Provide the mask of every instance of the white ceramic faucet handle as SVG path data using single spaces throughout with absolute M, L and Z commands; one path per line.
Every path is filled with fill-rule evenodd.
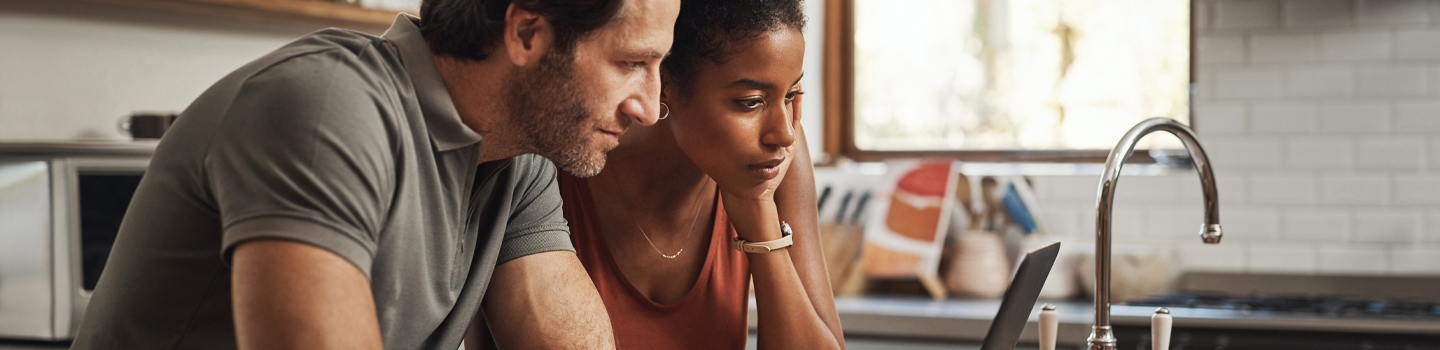
M 1041 350 L 1055 350 L 1058 330 L 1058 315 L 1055 306 L 1047 303 L 1042 306 L 1042 310 L 1039 315 L 1039 344 Z
M 1170 343 L 1172 322 L 1172 318 L 1168 309 L 1162 307 L 1157 309 L 1152 317 L 1152 350 L 1168 350 Z

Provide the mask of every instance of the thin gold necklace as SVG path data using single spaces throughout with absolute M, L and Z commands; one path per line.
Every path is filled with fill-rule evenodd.
M 660 256 L 667 259 L 674 259 L 684 252 L 684 247 L 673 254 L 668 255 L 662 252 L 653 242 L 638 221 L 638 219 L 629 211 L 627 206 L 622 203 L 621 207 L 630 218 L 645 239 Z M 682 242 L 688 241 L 689 236 L 693 235 L 693 226 L 697 220 L 700 207 L 700 191 L 706 187 L 707 182 L 698 189 L 696 193 L 695 210 L 685 236 Z M 620 190 L 620 196 L 622 201 L 629 202 L 624 194 L 624 190 L 620 184 L 617 173 L 615 178 L 612 179 L 617 189 Z

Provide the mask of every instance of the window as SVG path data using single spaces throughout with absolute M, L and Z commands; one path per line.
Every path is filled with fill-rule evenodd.
M 826 90 L 842 103 L 827 103 L 827 125 L 840 124 L 838 145 L 829 141 L 826 149 L 860 158 L 890 155 L 947 154 L 973 160 L 1073 160 L 1077 157 L 1101 159 L 1127 129 L 1142 120 L 1161 115 L 1189 124 L 1191 5 L 1189 0 L 831 0 L 829 4 L 847 12 L 827 11 L 838 22 L 827 28 L 829 44 L 838 44 L 840 57 L 827 57 L 827 62 L 850 68 L 827 71 L 843 74 Z M 1147 138 L 1140 148 L 1175 148 L 1181 145 L 1171 136 Z

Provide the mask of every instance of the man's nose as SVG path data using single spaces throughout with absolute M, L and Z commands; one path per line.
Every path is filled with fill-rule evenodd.
M 620 112 L 624 115 L 643 125 L 649 126 L 654 124 L 658 121 L 661 109 L 659 105 L 658 98 L 652 99 L 650 104 L 644 101 L 644 99 L 637 97 L 633 97 L 625 100 L 620 107 Z
M 661 89 L 660 73 L 658 65 L 648 71 L 644 78 L 635 87 L 634 95 L 624 101 L 620 107 L 620 112 L 632 118 L 641 124 L 647 126 L 655 124 L 661 117 L 660 95 Z

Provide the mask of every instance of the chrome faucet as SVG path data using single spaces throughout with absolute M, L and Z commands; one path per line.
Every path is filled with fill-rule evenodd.
M 1165 118 L 1152 118 L 1141 122 L 1126 133 L 1109 155 L 1098 189 L 1096 231 L 1096 279 L 1094 295 L 1095 299 L 1095 322 L 1088 340 L 1091 350 L 1114 350 L 1116 342 L 1110 323 L 1111 251 L 1111 227 L 1114 193 L 1124 160 L 1133 153 L 1135 144 L 1144 136 L 1155 131 L 1166 131 L 1178 137 L 1189 152 L 1200 178 L 1204 197 L 1205 221 L 1200 233 L 1203 242 L 1207 244 L 1219 244 L 1222 234 L 1219 218 L 1217 193 L 1212 170 L 1205 153 L 1191 129 L 1171 119 Z

